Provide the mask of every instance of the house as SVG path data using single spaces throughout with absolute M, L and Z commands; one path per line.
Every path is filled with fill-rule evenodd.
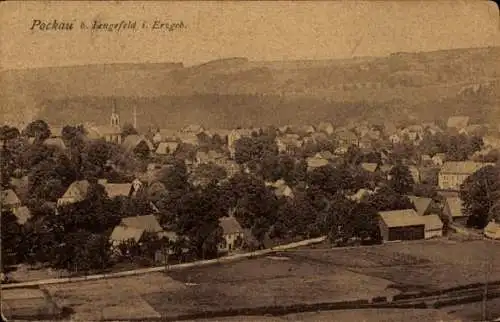
M 326 165 L 329 163 L 326 159 L 315 156 L 313 157 L 309 157 L 306 159 L 307 167 L 307 171 L 311 171 L 315 169 Z
M 441 190 L 459 190 L 462 183 L 471 175 L 482 168 L 490 165 L 494 165 L 494 163 L 490 163 L 467 161 L 451 161 L 449 162 L 445 162 L 441 168 L 438 177 L 438 185 Z
M 500 138 L 493 136 L 484 136 L 483 139 L 484 146 L 488 148 L 488 147 L 494 149 L 500 149 Z
M 484 228 L 483 233 L 487 238 L 488 238 L 496 240 L 500 240 L 500 224 L 498 223 L 494 220 L 493 220 L 488 223 L 488 225 Z
M 145 230 L 141 228 L 130 227 L 121 225 L 117 225 L 113 230 L 110 236 L 109 240 L 113 248 L 118 246 L 118 245 L 128 241 L 133 241 L 139 243 L 143 236 L 145 232 Z
M 178 132 L 176 136 L 179 141 L 185 144 L 194 145 L 192 146 L 197 146 L 201 143 L 200 142 L 198 135 L 193 133 L 187 132 Z
M 348 196 L 348 200 L 349 199 L 356 202 L 360 202 L 365 198 L 373 194 L 374 192 L 374 191 L 366 189 L 360 189 L 353 195 Z
M 204 132 L 205 130 L 201 125 L 193 124 L 192 124 L 185 127 L 181 130 L 181 132 L 197 134 Z
M 31 212 L 28 207 L 24 206 L 20 206 L 15 212 L 13 212 L 17 219 L 18 224 L 20 225 L 24 225 L 32 216 L 31 217 Z
M 226 157 L 224 154 L 211 150 L 207 152 L 199 151 L 197 152 L 195 158 L 195 163 L 199 165 L 199 164 L 203 164 L 212 163 L 218 164 L 220 159 L 225 159 Z
M 442 166 L 446 160 L 446 154 L 444 153 L 437 153 L 432 157 L 432 161 L 434 165 L 438 166 Z
M 300 139 L 299 135 L 295 134 L 287 134 L 282 136 L 276 137 L 275 142 L 277 146 L 280 153 L 289 153 L 293 152 L 296 148 L 298 148 L 302 147 L 303 143 Z
M 277 197 L 282 197 L 293 198 L 294 196 L 293 190 L 287 185 L 283 179 L 281 179 L 274 182 L 266 182 L 265 185 L 274 189 L 274 192 Z
M 147 138 L 141 135 L 136 134 L 132 134 L 127 136 L 122 143 L 122 146 L 126 151 L 136 153 L 141 149 L 144 148 L 144 151 L 149 151 L 149 152 L 154 150 L 154 146 L 153 145 Z
M 424 220 L 425 226 L 425 239 L 437 238 L 443 236 L 443 229 L 444 225 L 439 216 L 435 214 L 434 214 L 424 216 L 420 217 Z
M 460 130 L 466 127 L 467 127 L 470 118 L 467 116 L 453 116 L 449 118 L 447 122 L 447 126 L 448 128 L 452 128 L 458 130 Z
M 62 197 L 58 199 L 57 204 L 58 207 L 65 205 L 76 203 L 82 201 L 87 198 L 89 190 L 90 185 L 89 181 L 85 180 L 76 181 L 71 184 L 66 191 Z
M 318 152 L 315 155 L 315 157 L 320 158 L 327 159 L 325 160 L 333 161 L 337 159 L 337 158 L 332 152 L 325 150 Z
M 433 201 L 431 198 L 412 196 L 407 196 L 414 206 L 417 214 L 423 216 L 428 214 L 431 210 L 431 205 Z
M 157 130 L 152 139 L 154 143 L 158 143 L 168 141 L 175 141 L 176 139 L 176 132 L 175 130 L 165 129 L 160 129 L 158 130 Z
M 21 206 L 21 201 L 18 197 L 16 193 L 12 189 L 8 189 L 6 190 L 2 190 L 0 196 L 0 204 L 3 210 L 11 210 L 14 214 Z
M 223 233 L 223 240 L 218 246 L 219 252 L 229 252 L 233 250 L 238 249 L 242 244 L 245 238 L 244 230 L 236 219 L 236 218 L 232 216 L 224 217 L 219 219 L 219 224 L 222 229 Z
M 86 130 L 88 138 L 93 139 L 103 139 L 107 142 L 118 144 L 122 144 L 122 130 L 120 124 L 120 120 L 118 115 L 114 109 L 111 115 L 110 124 L 108 125 L 91 125 L 87 124 L 84 126 Z
M 449 219 L 449 222 L 457 223 L 461 225 L 465 225 L 468 219 L 468 215 L 464 214 L 463 209 L 463 204 L 462 200 L 458 197 L 447 197 L 444 202 L 443 215 Z
M 482 125 L 478 124 L 471 124 L 473 125 L 469 125 L 464 128 L 460 129 L 459 134 L 463 134 L 469 136 L 481 136 L 481 137 L 485 135 L 487 131 L 486 127 Z
M 400 135 L 396 133 L 389 135 L 389 141 L 393 144 L 398 144 L 402 142 L 402 139 Z
M 157 148 L 155 153 L 158 155 L 170 155 L 174 154 L 177 150 L 179 146 L 179 143 L 177 142 L 160 142 Z
M 427 166 L 433 164 L 432 158 L 428 154 L 424 154 L 422 155 L 421 155 L 420 159 L 420 163 L 423 165 Z
M 353 132 L 349 130 L 342 129 L 338 131 L 335 134 L 340 145 L 346 147 L 353 146 L 351 145 L 358 146 L 359 144 L 359 140 L 357 135 Z
M 411 165 L 407 167 L 411 175 L 414 182 L 415 183 L 420 183 L 420 170 L 415 166 Z
M 50 138 L 62 138 L 62 134 L 63 132 L 64 126 L 51 125 L 49 124 L 50 131 L 51 133 Z
M 418 216 L 414 209 L 406 209 L 404 210 L 384 211 L 379 213 L 379 227 L 382 239 L 385 241 L 410 240 L 425 239 L 425 221 L 422 216 Z
M 333 123 L 327 122 L 320 122 L 318 126 L 317 125 L 317 130 L 320 132 L 322 132 L 328 135 L 332 135 L 334 132 L 334 128 L 332 124 Z
M 365 170 L 366 171 L 373 173 L 377 171 L 379 169 L 379 165 L 376 163 L 367 163 L 365 162 L 360 164 L 361 168 Z
M 22 203 L 27 201 L 29 194 L 29 177 L 27 176 L 20 177 L 22 178 L 11 177 L 10 184 L 12 188 Z

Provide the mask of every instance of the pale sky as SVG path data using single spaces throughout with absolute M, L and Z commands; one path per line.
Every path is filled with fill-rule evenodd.
M 439 1 L 305 2 L 127 2 L 69 2 L 3 2 L 1 10 L 0 41 L 1 54 L 0 65 L 2 69 L 73 65 L 94 63 L 179 62 L 189 65 L 226 57 L 246 57 L 253 60 L 331 59 L 358 56 L 381 56 L 400 51 L 429 51 L 443 49 L 494 46 L 500 46 L 498 9 L 494 2 L 472 1 Z M 118 23 L 122 20 L 135 20 L 139 26 L 144 21 L 151 23 L 157 19 L 163 21 L 183 21 L 187 29 L 173 32 L 145 30 L 112 32 L 80 30 L 81 21 L 88 23 L 96 19 L 106 23 Z M 45 21 L 75 21 L 75 29 L 69 32 L 30 30 L 34 19 Z

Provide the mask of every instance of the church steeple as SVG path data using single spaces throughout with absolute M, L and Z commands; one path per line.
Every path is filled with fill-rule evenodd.
M 113 104 L 113 108 L 111 116 L 111 126 L 118 127 L 120 127 L 120 121 L 119 116 L 116 111 L 116 102 L 114 99 Z

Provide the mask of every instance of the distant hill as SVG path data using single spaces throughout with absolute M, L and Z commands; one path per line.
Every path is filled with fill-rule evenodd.
M 477 110 L 478 118 L 484 113 L 499 113 L 500 47 L 493 47 L 416 53 L 398 53 L 385 57 L 370 57 L 336 60 L 270 62 L 249 61 L 245 58 L 231 58 L 218 60 L 199 65 L 186 67 L 179 63 L 151 64 L 114 64 L 1 71 L 2 101 L 1 113 L 9 123 L 27 122 L 36 117 L 47 117 L 51 123 L 88 121 L 93 118 L 97 122 L 106 122 L 114 97 L 126 120 L 132 106 L 138 106 L 142 125 L 153 121 L 159 126 L 181 127 L 186 124 L 207 122 L 212 126 L 234 126 L 241 123 L 265 124 L 272 120 L 281 124 L 299 120 L 309 123 L 322 118 L 351 118 L 348 106 L 366 105 L 367 110 L 377 109 L 375 116 L 384 118 L 387 109 L 407 109 L 418 118 L 428 117 L 427 106 L 437 108 L 445 102 L 457 101 L 457 106 L 467 100 Z

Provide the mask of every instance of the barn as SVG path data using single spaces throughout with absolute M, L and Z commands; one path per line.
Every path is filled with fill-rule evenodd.
M 384 211 L 379 213 L 379 227 L 382 239 L 385 241 L 408 240 L 417 240 L 425 238 L 425 221 L 422 216 L 418 216 L 414 209 L 403 209 L 405 210 Z

